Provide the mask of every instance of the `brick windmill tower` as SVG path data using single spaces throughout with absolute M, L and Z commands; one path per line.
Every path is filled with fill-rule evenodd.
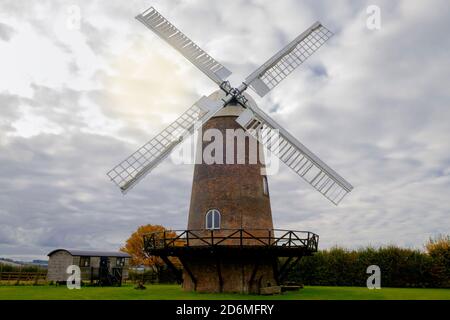
M 257 293 L 266 288 L 282 283 L 289 270 L 304 256 L 317 251 L 319 237 L 312 232 L 273 229 L 273 224 L 268 184 L 264 169 L 263 147 L 281 160 L 297 174 L 328 199 L 337 205 L 352 188 L 350 184 L 260 109 L 252 98 L 244 91 L 250 87 L 261 97 L 265 95 L 328 40 L 333 34 L 318 22 L 301 34 L 249 76 L 239 87 L 233 88 L 225 79 L 232 73 L 201 49 L 152 7 L 135 17 L 182 54 L 219 86 L 220 90 L 201 98 L 170 125 L 126 159 L 108 172 L 108 176 L 125 193 L 168 156 L 173 149 L 192 133 L 201 128 L 204 133 L 210 130 L 222 138 L 223 143 L 210 154 L 214 161 L 203 158 L 209 149 L 209 142 L 201 135 L 197 150 L 203 156 L 195 166 L 187 229 L 168 233 L 155 233 L 147 235 L 143 241 L 147 254 L 161 257 L 182 279 L 184 289 L 206 292 L 250 292 Z M 177 256 L 183 265 L 183 272 L 178 271 L 167 257 Z M 243 144 L 239 145 L 239 131 L 244 135 Z M 230 132 L 235 135 L 225 139 Z M 285 257 L 280 265 L 279 257 Z

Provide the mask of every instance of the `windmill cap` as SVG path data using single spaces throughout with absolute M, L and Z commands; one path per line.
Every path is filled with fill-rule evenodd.
M 213 117 L 217 117 L 230 116 L 237 117 L 241 114 L 244 109 L 242 106 L 236 103 L 230 103 L 225 107 L 218 111 Z M 220 100 L 226 96 L 225 92 L 221 90 L 217 90 L 208 96 L 211 100 L 215 100 L 216 101 Z M 245 92 L 243 94 L 248 100 L 247 104 L 251 106 L 256 106 L 256 102 L 255 101 L 250 95 Z

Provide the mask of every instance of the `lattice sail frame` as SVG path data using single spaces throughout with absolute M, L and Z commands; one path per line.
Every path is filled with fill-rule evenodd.
M 220 85 L 231 73 L 229 70 L 213 58 L 203 50 L 159 13 L 157 10 L 152 7 L 135 17 L 136 19 L 141 22 L 183 55 L 187 59 L 207 75 L 213 81 Z
M 251 87 L 256 93 L 262 97 L 268 93 L 272 89 L 276 86 L 294 70 L 304 62 L 328 40 L 333 36 L 333 33 L 325 27 L 319 22 L 315 22 L 310 28 L 300 35 L 261 66 L 245 79 L 245 83 Z
M 227 96 L 220 101 L 213 101 L 203 97 L 169 126 L 130 156 L 108 172 L 108 176 L 119 186 L 124 194 L 147 174 L 169 154 L 187 136 L 207 121 L 224 106 L 234 99 L 245 106 L 248 99 L 239 100 L 243 97 L 243 93 L 249 86 L 262 97 L 277 85 L 316 51 L 334 34 L 317 22 L 291 42 L 245 79 L 244 83 L 238 88 L 225 88 L 227 77 L 232 73 L 204 51 L 153 8 L 149 8 L 136 18 L 182 54 L 223 89 L 227 92 Z M 236 121 L 251 135 L 256 138 L 295 172 L 332 202 L 337 205 L 353 188 L 350 184 L 256 106 L 251 105 L 239 117 Z
M 353 189 L 352 185 L 343 178 L 321 160 L 306 147 L 257 107 L 252 105 L 247 108 L 236 120 L 244 129 L 250 135 L 256 139 L 272 153 L 282 160 L 286 165 L 328 199 L 336 205 Z
M 147 174 L 166 157 L 169 155 L 172 150 L 199 127 L 207 121 L 218 111 L 223 107 L 224 101 L 213 101 L 206 97 L 203 97 L 198 101 L 167 127 L 123 161 L 110 170 L 107 174 L 114 183 L 125 193 Z

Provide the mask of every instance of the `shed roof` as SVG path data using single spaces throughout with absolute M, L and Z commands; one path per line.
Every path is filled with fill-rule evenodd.
M 128 258 L 132 257 L 128 254 L 123 252 L 118 252 L 98 251 L 77 250 L 73 249 L 56 249 L 47 254 L 50 256 L 55 253 L 59 251 L 65 251 L 72 255 L 73 256 L 82 256 L 101 257 L 121 257 Z

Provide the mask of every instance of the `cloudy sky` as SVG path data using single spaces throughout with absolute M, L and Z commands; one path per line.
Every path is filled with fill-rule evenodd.
M 450 7 L 447 0 L 359 1 L 243 0 L 221 1 L 202 0 L 56 1 L 32 1 L 4 0 L 0 2 L 0 256 L 27 259 L 43 257 L 57 247 L 116 250 L 137 226 L 150 223 L 181 229 L 186 227 L 193 167 L 165 161 L 125 197 L 107 178 L 106 172 L 174 119 L 200 97 L 216 89 L 215 84 L 137 21 L 133 17 L 152 5 L 200 46 L 235 73 L 229 78 L 235 85 L 268 58 L 318 19 L 337 35 L 312 58 L 262 100 L 253 94 L 261 107 L 356 187 L 337 208 L 283 165 L 279 173 L 269 179 L 275 227 L 313 231 L 321 236 L 321 249 L 336 245 L 351 247 L 394 244 L 418 248 L 431 236 L 450 231 L 450 58 Z M 366 25 L 368 5 L 377 4 L 381 10 L 381 30 L 369 30 Z

